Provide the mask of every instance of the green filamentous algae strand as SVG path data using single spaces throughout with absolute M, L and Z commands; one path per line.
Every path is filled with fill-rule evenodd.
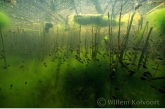
M 0 3 L 0 85 L 0 108 L 100 108 L 165 108 L 165 74 L 164 70 L 165 66 L 165 42 L 164 23 L 165 15 L 164 0 L 159 0 L 155 1 L 149 0 L 137 0 L 133 1 L 127 0 L 29 0 L 1 0 Z

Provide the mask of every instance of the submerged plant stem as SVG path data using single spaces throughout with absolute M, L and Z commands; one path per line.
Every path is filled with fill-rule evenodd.
M 3 38 L 2 33 L 0 28 L 1 40 L 2 40 L 3 52 L 3 56 L 4 54 L 3 58 L 4 57 L 5 69 L 7 69 L 6 58 L 5 51 Z
M 121 20 L 121 16 L 122 12 L 123 4 L 121 4 L 121 9 L 119 19 L 119 23 L 118 34 L 118 38 L 117 49 L 116 62 L 116 69 L 118 66 L 118 60 L 120 53 L 120 32 Z

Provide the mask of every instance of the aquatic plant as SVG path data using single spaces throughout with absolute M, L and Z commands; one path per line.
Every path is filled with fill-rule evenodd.
M 75 22 L 82 25 L 91 25 L 92 24 L 100 26 L 108 26 L 108 17 L 107 16 L 99 15 L 77 15 L 79 16 L 74 16 L 74 22 Z M 113 26 L 116 26 L 117 25 L 117 21 L 114 19 L 111 21 Z
M 123 45 L 122 44 L 123 47 L 120 52 L 119 62 L 123 64 L 122 59 L 123 59 L 123 55 L 127 45 L 129 37 L 130 32 L 134 18 L 135 14 L 135 12 L 134 12 L 131 17 L 131 19 L 128 26 L 127 31 L 125 38 L 125 41 Z
M 50 28 L 54 27 L 53 26 L 53 24 L 51 23 L 45 23 L 45 25 L 44 30 L 48 33 Z
M 71 29 L 69 28 L 71 27 L 67 26 L 58 25 L 58 30 L 61 31 L 69 31 Z
M 142 50 L 142 53 L 141 53 L 138 65 L 137 69 L 139 69 L 140 65 L 140 63 L 141 63 L 145 53 L 146 53 L 146 50 L 148 46 L 149 42 L 149 40 L 153 27 L 151 27 L 147 36 L 146 41 L 145 39 L 145 44 Z
M 6 59 L 5 50 L 3 38 L 2 31 L 3 28 L 7 27 L 10 23 L 10 18 L 9 20 L 8 15 L 7 17 L 4 13 L 0 12 L 0 33 L 2 42 L 3 50 L 3 55 L 5 66 L 4 68 L 7 69 Z
M 116 67 L 118 67 L 118 61 L 120 50 L 120 45 L 121 47 L 120 42 L 120 28 L 121 24 L 120 26 L 121 22 L 121 17 L 123 6 L 123 4 L 121 4 L 121 9 L 119 19 L 119 25 L 118 34 L 118 38 L 117 49 L 116 62 Z
M 147 32 L 148 22 L 147 20 L 145 27 L 138 31 L 140 32 L 138 33 L 136 38 L 135 38 L 137 42 L 136 41 L 135 48 L 140 45 L 143 39 L 143 37 L 146 30 Z M 135 64 L 137 57 L 138 52 L 139 51 L 135 50 L 135 53 L 132 63 Z

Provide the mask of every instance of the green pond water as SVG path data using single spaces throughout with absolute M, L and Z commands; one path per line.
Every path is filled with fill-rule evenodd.
M 165 43 L 163 30 L 164 28 L 160 22 L 164 23 L 164 13 L 162 16 L 163 8 L 157 11 L 153 11 L 160 17 L 158 19 L 153 17 L 153 14 L 147 15 L 140 19 L 138 23 L 136 19 L 137 11 L 134 17 L 132 12 L 129 17 L 120 22 L 118 17 L 114 18 L 110 30 L 107 14 L 103 15 L 82 15 L 78 17 L 71 17 L 67 20 L 70 24 L 71 20 L 75 24 L 66 25 L 47 21 L 38 23 L 26 23 L 27 20 L 19 21 L 23 25 L 14 24 L 14 18 L 9 15 L 5 11 L 0 14 L 1 19 L 0 24 L 0 31 L 1 35 L 0 44 L 0 108 L 62 108 L 77 108 L 88 107 L 95 108 L 99 107 L 110 108 L 124 107 L 141 108 L 161 108 L 165 107 L 165 56 Z M 121 25 L 120 34 L 119 33 L 119 25 Z M 11 26 L 6 27 L 10 22 Z M 8 16 L 12 21 L 8 20 Z M 76 18 L 75 21 L 71 18 Z M 40 0 L 41 3 L 45 1 Z M 142 26 L 139 26 L 141 22 Z

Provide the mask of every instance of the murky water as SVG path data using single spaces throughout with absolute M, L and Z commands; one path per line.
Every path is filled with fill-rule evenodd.
M 165 107 L 165 75 L 164 71 L 165 63 L 165 51 L 164 47 L 165 43 L 164 39 L 165 35 L 164 31 L 165 17 L 163 13 L 165 12 L 164 5 L 164 1 L 140 0 L 125 0 L 121 1 L 109 0 L 86 0 L 82 1 L 78 0 L 35 0 L 31 1 L 25 0 L 5 0 L 0 2 L 0 69 L 0 107 L 18 107 L 31 108 L 42 107 L 80 107 L 134 107 Z

